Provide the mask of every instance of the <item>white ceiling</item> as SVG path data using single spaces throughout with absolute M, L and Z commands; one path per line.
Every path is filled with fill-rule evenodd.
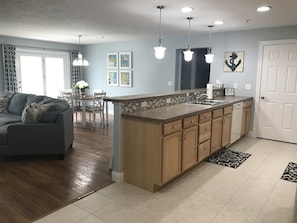
M 188 29 L 188 22 L 185 17 L 191 16 L 195 18 L 191 21 L 191 33 L 205 33 L 209 32 L 208 25 L 212 24 L 216 20 L 224 20 L 224 25 L 213 27 L 212 32 L 255 29 L 267 27 L 273 27 L 297 25 L 297 0 L 183 0 L 82 0 L 0 0 L 0 35 L 58 42 L 78 44 L 78 35 L 82 35 L 81 44 L 89 44 L 147 38 L 157 38 L 159 27 L 159 12 L 156 5 L 163 5 L 166 7 L 162 11 L 163 36 L 182 35 L 186 33 Z M 268 5 L 272 7 L 271 11 L 264 13 L 257 12 L 256 8 L 262 5 Z M 194 9 L 191 13 L 185 14 L 180 9 L 184 6 L 189 6 Z

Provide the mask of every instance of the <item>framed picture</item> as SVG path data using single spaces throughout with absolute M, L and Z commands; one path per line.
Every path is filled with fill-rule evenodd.
M 107 68 L 110 69 L 118 69 L 118 53 L 116 52 L 112 53 L 108 53 L 107 56 Z
M 132 56 L 131 52 L 120 52 L 119 55 L 119 68 L 122 69 L 131 69 L 132 67 Z
M 119 78 L 120 86 L 127 87 L 132 87 L 132 77 L 131 70 L 120 70 L 119 74 Z
M 234 96 L 235 94 L 235 89 L 233 88 L 225 88 L 225 96 Z
M 118 71 L 116 70 L 109 70 L 107 73 L 107 84 L 110 86 L 118 86 Z
M 243 72 L 244 64 L 244 51 L 237 51 L 235 52 L 225 52 L 224 55 L 224 72 Z

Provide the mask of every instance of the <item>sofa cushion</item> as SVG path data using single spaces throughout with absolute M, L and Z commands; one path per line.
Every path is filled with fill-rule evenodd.
M 46 123 L 52 123 L 56 122 L 57 119 L 59 114 L 65 111 L 70 107 L 68 103 L 65 101 L 60 100 L 58 101 L 49 103 L 52 105 L 42 114 L 41 118 L 41 122 Z
M 22 121 L 21 116 L 15 114 L 7 113 L 0 113 L 0 126 L 1 126 L 11 123 L 20 122 Z
M 26 107 L 31 104 L 35 102 L 36 103 L 37 103 L 44 99 L 45 96 L 35 95 L 29 95 L 27 98 L 27 100 L 25 106 Z
M 37 103 L 33 103 L 29 105 L 24 109 L 24 110 L 22 114 L 22 119 L 23 123 L 37 123 L 41 122 L 41 118 L 43 113 L 51 106 L 52 106 L 52 103 L 45 104 Z
M 15 93 L 11 99 L 8 106 L 8 112 L 11 113 L 16 114 L 21 116 L 28 98 L 29 94 L 17 93 Z
M 14 93 L 12 92 L 1 92 L 0 95 L 0 113 L 7 113 L 7 110 L 9 102 Z

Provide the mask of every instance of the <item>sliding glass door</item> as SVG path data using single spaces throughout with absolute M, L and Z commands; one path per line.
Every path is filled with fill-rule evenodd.
M 23 49 L 17 49 L 16 56 L 16 65 L 18 81 L 19 88 L 19 92 L 36 94 L 39 95 L 45 95 L 53 97 L 57 97 L 60 90 L 71 88 L 70 68 L 70 64 L 69 53 L 65 52 L 59 52 L 43 51 Z

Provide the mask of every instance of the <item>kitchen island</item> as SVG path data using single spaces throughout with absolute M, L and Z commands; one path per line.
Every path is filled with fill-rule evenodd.
M 114 100 L 115 114 L 115 137 L 113 147 L 114 156 L 113 169 L 113 179 L 119 182 L 123 181 L 150 191 L 155 191 L 162 187 L 198 164 L 209 156 L 230 143 L 230 134 L 232 110 L 232 104 L 239 102 L 249 102 L 253 99 L 250 97 L 216 97 L 223 103 L 218 103 L 214 105 L 205 105 L 189 103 L 184 103 L 185 99 L 190 94 L 183 92 L 178 92 L 174 94 L 149 97 L 140 96 L 139 101 L 134 95 L 131 100 L 125 96 L 122 100 L 119 97 Z

